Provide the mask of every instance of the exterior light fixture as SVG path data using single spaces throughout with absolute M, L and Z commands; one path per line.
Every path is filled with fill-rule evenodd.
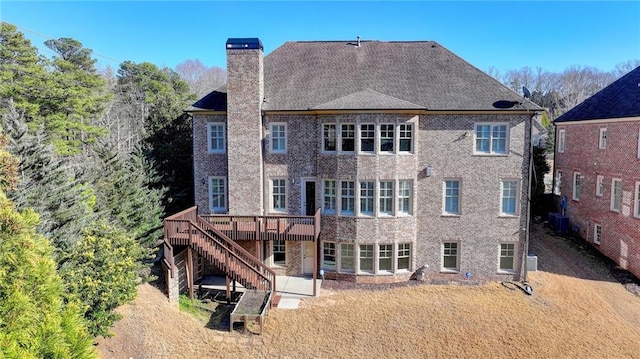
M 432 175 L 432 165 L 431 167 L 430 165 L 426 167 L 425 172 L 425 173 L 427 177 L 431 177 Z

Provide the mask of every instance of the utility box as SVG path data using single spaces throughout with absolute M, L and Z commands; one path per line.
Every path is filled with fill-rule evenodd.
M 554 228 L 557 233 L 565 234 L 569 232 L 569 217 L 567 216 L 558 216 L 556 219 L 556 224 Z
M 529 272 L 533 271 L 537 271 L 537 264 L 538 260 L 536 255 L 528 255 L 527 258 L 526 267 Z

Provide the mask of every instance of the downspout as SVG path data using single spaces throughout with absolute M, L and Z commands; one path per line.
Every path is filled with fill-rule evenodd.
M 527 205 L 526 215 L 525 240 L 523 254 L 521 281 L 526 284 L 528 273 L 527 265 L 529 241 L 530 241 L 531 203 L 531 194 L 533 170 L 533 151 L 532 132 L 533 122 L 539 114 L 538 111 L 532 115 L 528 124 L 528 162 Z

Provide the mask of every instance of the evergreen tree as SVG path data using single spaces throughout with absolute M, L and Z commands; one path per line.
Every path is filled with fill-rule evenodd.
M 92 339 L 87 333 L 76 306 L 72 304 L 65 306 L 63 302 L 63 282 L 56 272 L 51 247 L 46 239 L 34 231 L 38 221 L 38 215 L 30 209 L 19 214 L 4 194 L 4 189 L 12 184 L 3 184 L 0 195 L 0 357 L 19 358 L 95 358 L 96 354 L 92 346 Z M 0 146 L 0 158 L 6 159 L 11 156 Z M 9 168 L 2 168 L 3 173 L 10 172 Z
M 44 59 L 38 56 L 37 49 L 19 32 L 15 26 L 5 22 L 0 22 L 0 98 L 6 107 L 9 101 L 21 112 L 25 112 L 26 117 L 35 116 L 39 110 L 39 97 L 42 93 L 43 84 L 47 82 L 48 74 L 45 69 Z
M 57 249 L 64 250 L 81 238 L 82 230 L 95 220 L 98 214 L 94 212 L 95 200 L 94 191 L 83 178 L 80 166 L 69 158 L 60 157 L 49 142 L 42 130 L 28 131 L 24 118 L 19 115 L 15 109 L 4 114 L 2 125 L 4 131 L 11 139 L 9 149 L 19 160 L 20 180 L 17 184 L 15 190 L 9 191 L 9 195 L 19 209 L 33 208 L 41 217 L 39 232 L 51 239 Z
M 120 157 L 115 153 L 107 149 L 108 144 L 104 144 L 102 150 L 94 157 L 98 163 L 94 165 L 94 185 L 96 189 L 96 208 L 108 214 L 109 222 L 122 228 L 139 243 L 143 251 L 143 258 L 148 259 L 153 258 L 157 252 L 158 243 L 162 235 L 162 219 L 164 215 L 162 201 L 165 192 L 164 188 L 156 189 L 150 187 L 159 181 L 152 165 L 139 150 L 126 157 Z
M 77 154 L 82 152 L 84 145 L 95 142 L 96 139 L 105 134 L 104 128 L 92 125 L 92 119 L 100 116 L 109 97 L 105 92 L 105 81 L 97 72 L 94 66 L 96 61 L 91 57 L 92 51 L 83 47 L 79 41 L 69 38 L 61 38 L 57 40 L 46 40 L 45 45 L 58 54 L 53 57 L 51 64 L 53 69 L 52 76 L 53 85 L 50 90 L 50 94 L 40 107 L 44 120 L 45 130 L 50 134 L 53 144 L 60 153 L 67 154 Z
M 121 229 L 109 225 L 102 221 L 96 223 L 85 231 L 83 238 L 73 247 L 64 260 L 60 272 L 68 286 L 70 302 L 77 304 L 81 309 L 90 333 L 95 336 L 110 336 L 109 327 L 122 316 L 113 311 L 118 307 L 135 298 L 137 286 L 137 272 L 140 267 L 141 251 L 138 243 Z

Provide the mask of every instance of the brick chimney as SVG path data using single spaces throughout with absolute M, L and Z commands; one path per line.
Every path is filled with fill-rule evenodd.
M 226 43 L 227 65 L 227 126 L 229 215 L 263 215 L 262 140 L 262 116 L 261 111 L 264 95 L 263 64 L 263 46 L 259 38 L 229 38 Z

